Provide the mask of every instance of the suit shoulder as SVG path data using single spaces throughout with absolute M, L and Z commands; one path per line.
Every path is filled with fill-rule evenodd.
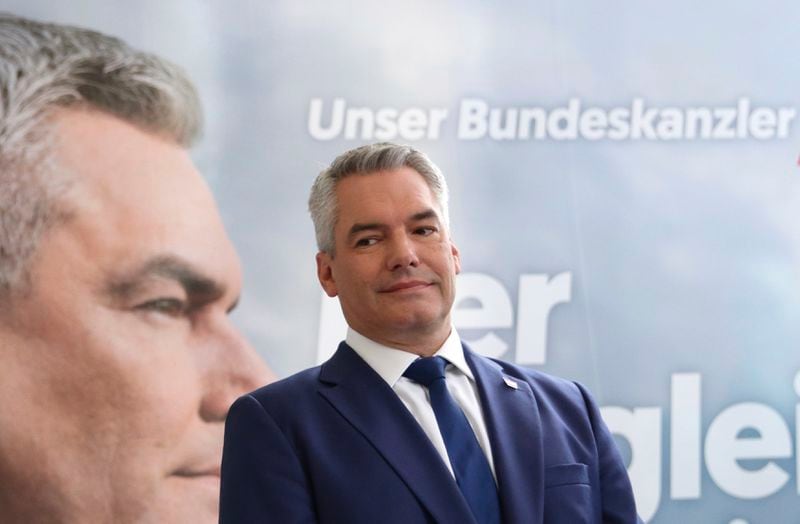
M 504 374 L 528 383 L 536 396 L 569 401 L 582 406 L 589 400 L 587 390 L 581 385 L 574 381 L 529 368 L 496 359 L 490 359 L 501 367 Z
M 580 383 L 535 370 L 509 363 L 492 359 L 496 363 L 501 366 L 503 373 L 518 380 L 523 381 L 529 385 L 535 398 L 542 417 L 548 416 L 552 420 L 560 420 L 574 429 L 576 424 L 589 426 L 593 435 L 599 425 L 601 430 L 605 431 L 598 405 L 588 390 Z
M 505 361 L 493 358 L 489 359 L 499 365 L 504 373 L 508 375 L 545 388 L 550 388 L 561 389 L 565 388 L 570 389 L 575 389 L 577 385 L 573 381 L 530 368 L 525 367 Z
M 303 398 L 317 390 L 314 386 L 318 383 L 320 370 L 320 366 L 316 366 L 299 372 L 287 377 L 259 388 L 245 395 L 253 398 L 265 407 L 276 405 L 295 404 Z

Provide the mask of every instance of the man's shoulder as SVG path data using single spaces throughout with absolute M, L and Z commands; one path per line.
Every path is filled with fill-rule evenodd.
M 314 391 L 314 385 L 318 383 L 321 366 L 315 366 L 298 372 L 287 377 L 261 387 L 247 394 L 263 404 L 265 401 L 273 402 L 285 399 L 297 401 L 298 395 L 306 394 Z
M 238 398 L 232 405 L 229 411 L 226 424 L 238 424 L 245 425 L 252 424 L 254 420 L 271 420 L 270 424 L 280 428 L 285 431 L 290 428 L 309 423 L 309 419 L 313 419 L 319 408 L 319 378 L 320 367 L 316 366 L 299 372 L 285 378 L 261 387 Z
M 491 358 L 490 360 L 501 366 L 504 374 L 523 380 L 537 388 L 548 390 L 573 390 L 577 387 L 575 382 L 558 376 L 498 359 Z
M 479 358 L 486 359 L 494 365 L 499 367 L 502 374 L 510 379 L 524 382 L 529 385 L 535 397 L 539 399 L 548 399 L 556 402 L 560 406 L 565 402 L 579 406 L 584 406 L 587 402 L 591 402 L 591 397 L 585 387 L 575 381 L 516 364 L 500 359 L 475 355 Z
M 504 376 L 516 382 L 522 382 L 528 385 L 535 400 L 535 404 L 542 420 L 548 420 L 551 424 L 558 423 L 575 429 L 576 425 L 590 427 L 595 427 L 600 419 L 597 404 L 589 391 L 579 382 L 552 375 L 544 372 L 493 358 L 489 358 L 491 362 L 499 366 Z

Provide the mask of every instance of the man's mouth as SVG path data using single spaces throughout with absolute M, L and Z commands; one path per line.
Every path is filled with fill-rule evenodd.
M 202 495 L 204 501 L 206 496 L 215 500 L 219 492 L 221 479 L 220 474 L 220 468 L 218 467 L 200 468 L 189 468 L 177 470 L 172 474 L 172 478 L 178 480 L 183 489 L 189 489 L 198 496 Z
M 421 290 L 433 284 L 429 282 L 420 280 L 404 280 L 395 283 L 381 290 L 382 293 L 390 293 Z
M 214 466 L 195 468 L 190 467 L 177 470 L 172 474 L 175 476 L 189 479 L 214 478 L 212 477 L 220 478 L 220 468 L 219 464 Z

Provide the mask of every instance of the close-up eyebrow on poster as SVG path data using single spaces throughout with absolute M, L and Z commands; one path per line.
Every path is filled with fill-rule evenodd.
M 795 65 L 800 7 L 788 2 L 594 5 L 583 2 L 441 3 L 200 1 L 155 2 L 6 0 L 0 6 L 0 520 L 4 523 L 262 523 L 619 524 L 692 522 L 746 524 L 795 522 L 800 502 L 800 75 Z

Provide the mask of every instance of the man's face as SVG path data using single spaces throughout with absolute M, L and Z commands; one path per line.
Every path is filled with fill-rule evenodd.
M 434 196 L 421 175 L 411 168 L 403 167 L 391 171 L 346 177 L 337 184 L 338 217 L 335 229 L 335 256 L 319 252 L 317 259 L 320 282 L 329 296 L 338 296 L 346 319 L 351 327 L 367 337 L 390 346 L 406 349 L 424 341 L 443 342 L 450 330 L 450 311 L 454 298 L 456 274 L 461 270 L 458 250 L 450 239 Z
M 57 126 L 56 163 L 71 173 L 74 183 L 65 199 L 69 218 L 47 230 L 30 264 L 30 290 L 0 312 L 0 513 L 8 522 L 114 522 L 193 523 L 216 522 L 224 416 L 233 398 L 269 381 L 272 375 L 227 318 L 240 293 L 240 268 L 236 254 L 223 229 L 211 195 L 184 149 L 103 113 L 63 109 L 52 121 Z

